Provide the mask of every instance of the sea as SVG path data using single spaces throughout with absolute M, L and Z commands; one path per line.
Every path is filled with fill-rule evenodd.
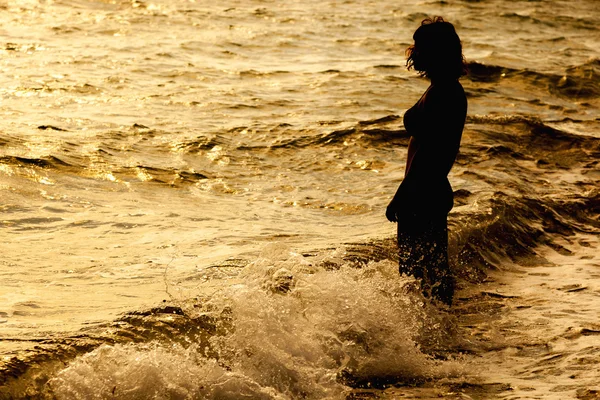
M 600 399 L 600 2 L 596 0 L 0 0 L 0 399 Z M 403 177 L 407 148 L 402 116 L 428 87 L 428 80 L 406 69 L 404 52 L 423 18 L 441 16 L 453 23 L 462 41 L 470 73 L 461 79 L 470 104 L 460 152 L 450 176 L 456 203 L 449 216 L 451 265 L 459 284 L 454 304 L 449 308 L 423 299 L 413 278 L 398 275 L 395 225 L 385 219 L 385 209 Z

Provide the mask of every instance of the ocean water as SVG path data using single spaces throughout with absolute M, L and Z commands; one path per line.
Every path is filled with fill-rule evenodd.
M 598 314 L 600 301 L 600 4 L 597 0 L 341 1 L 226 1 L 24 0 L 0 2 L 0 213 L 0 399 L 56 399 L 292 399 L 427 398 L 594 399 L 600 397 L 600 352 Z M 456 25 L 471 72 L 462 79 L 470 104 L 460 155 L 450 175 L 456 199 L 450 218 L 450 254 L 459 285 L 455 307 L 446 310 L 426 302 L 415 289 L 415 282 L 396 273 L 395 226 L 385 219 L 384 210 L 403 176 L 407 141 L 401 138 L 403 112 L 416 102 L 429 83 L 404 67 L 404 51 L 423 17 L 439 15 Z

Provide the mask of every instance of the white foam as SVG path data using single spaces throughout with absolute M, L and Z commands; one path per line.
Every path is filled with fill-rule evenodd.
M 241 398 L 264 399 L 284 399 L 269 388 L 263 388 L 246 377 L 226 370 L 217 364 L 215 360 L 204 359 L 197 357 L 197 349 L 193 346 L 185 349 L 178 345 L 166 346 L 154 343 L 145 345 L 105 345 L 81 357 L 60 373 L 49 384 L 58 399 L 101 399 L 108 398 L 131 399 L 209 399 L 237 400 Z
M 252 398 L 337 398 L 349 390 L 336 378 L 343 369 L 359 380 L 394 379 L 401 382 L 444 377 L 461 372 L 460 364 L 435 361 L 419 350 L 419 338 L 427 324 L 435 320 L 430 309 L 424 306 L 419 297 L 408 290 L 410 281 L 399 276 L 395 264 L 386 261 L 370 263 L 362 268 L 345 265 L 342 258 L 344 250 L 340 249 L 309 258 L 293 252 L 283 245 L 270 245 L 259 258 L 245 268 L 234 285 L 226 285 L 209 299 L 208 307 L 214 310 L 232 309 L 233 329 L 229 334 L 211 337 L 211 344 L 219 352 L 219 362 L 201 357 L 194 345 L 186 349 L 171 344 L 124 345 L 104 346 L 75 361 L 50 383 L 58 398 L 103 398 L 111 395 L 113 387 L 123 399 L 146 398 L 239 398 L 248 395 Z M 337 265 L 338 269 L 326 270 L 317 264 L 325 262 Z M 426 329 L 429 340 L 439 329 Z

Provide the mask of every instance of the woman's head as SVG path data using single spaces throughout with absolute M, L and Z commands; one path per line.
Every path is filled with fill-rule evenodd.
M 407 60 L 406 64 L 409 70 L 414 68 L 420 74 L 432 79 L 457 79 L 461 76 L 466 74 L 466 66 L 464 58 L 462 54 L 462 46 L 459 38 L 452 24 L 446 21 L 441 17 L 436 17 L 433 19 L 428 18 L 422 21 L 421 25 L 415 32 L 413 36 L 414 44 L 406 50 Z

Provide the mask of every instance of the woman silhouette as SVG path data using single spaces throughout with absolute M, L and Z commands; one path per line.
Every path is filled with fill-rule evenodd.
M 398 224 L 399 269 L 401 273 L 413 276 L 421 280 L 421 286 L 424 294 L 451 305 L 454 291 L 454 280 L 448 264 L 448 243 L 447 216 L 453 205 L 453 192 L 447 176 L 453 165 L 458 152 L 467 112 L 467 102 L 464 89 L 457 80 L 467 72 L 460 40 L 452 24 L 439 17 L 425 19 L 413 35 L 414 44 L 406 50 L 408 70 L 413 69 L 430 80 L 431 84 L 416 104 L 404 114 L 404 124 L 410 139 L 404 178 L 386 211 L 387 219 Z

